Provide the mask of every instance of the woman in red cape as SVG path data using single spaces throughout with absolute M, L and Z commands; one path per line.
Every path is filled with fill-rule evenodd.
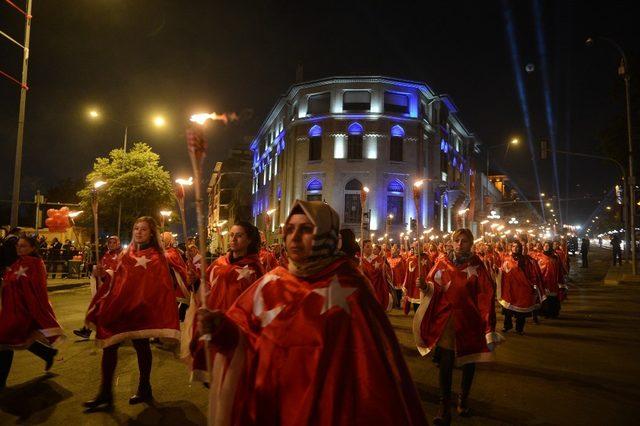
M 473 238 L 471 231 L 467 229 L 458 229 L 452 235 L 453 251 L 451 255 L 439 257 L 425 280 L 417 282 L 423 292 L 423 300 L 413 320 L 413 330 L 419 352 L 424 356 L 437 347 L 439 351 L 439 377 L 441 396 L 440 411 L 434 420 L 435 424 L 449 424 L 451 417 L 451 393 L 454 362 L 463 367 L 462 382 L 457 408 L 459 414 L 468 416 L 469 410 L 467 402 L 475 371 L 475 363 L 493 361 L 493 347 L 504 339 L 494 331 L 496 322 L 494 304 L 495 294 L 492 279 L 479 257 L 471 253 Z
M 225 256 L 221 256 L 208 268 L 207 273 L 209 288 L 206 299 L 207 309 L 225 312 L 247 288 L 263 275 L 263 268 L 259 257 L 260 237 L 258 229 L 248 222 L 242 221 L 232 226 L 229 232 L 229 245 L 230 251 Z M 209 382 L 204 341 L 200 340 L 201 336 L 195 329 L 191 337 L 190 344 L 191 352 L 184 362 L 191 363 L 192 380 Z M 195 310 L 191 319 L 191 326 L 195 328 L 197 324 L 193 320 L 195 316 Z
M 179 321 L 183 321 L 191 299 L 191 288 L 188 273 L 188 267 L 180 251 L 174 246 L 175 240 L 171 232 L 162 232 L 161 237 L 164 249 L 164 253 L 168 263 L 171 277 L 174 285 L 175 296 L 178 308 L 179 316 Z
M 122 254 L 115 271 L 106 270 L 108 277 L 90 304 L 86 319 L 87 325 L 96 330 L 96 342 L 103 350 L 101 367 L 102 377 L 100 392 L 96 398 L 84 404 L 88 412 L 100 409 L 109 409 L 113 406 L 112 383 L 117 361 L 117 351 L 122 341 L 131 339 L 137 354 L 140 377 L 139 385 L 136 393 L 129 400 L 130 405 L 152 400 L 152 394 L 150 380 L 152 357 L 149 340 L 154 337 L 178 340 L 180 336 L 174 284 L 171 277 L 168 262 L 165 256 L 155 220 L 151 217 L 146 216 L 135 220 L 133 231 L 133 242 L 127 251 Z
M 14 350 L 22 350 L 27 349 L 45 361 L 45 370 L 49 370 L 58 351 L 50 346 L 64 335 L 63 331 L 57 320 L 51 305 L 48 299 L 45 267 L 37 252 L 37 240 L 33 237 L 22 237 L 18 238 L 16 246 L 18 258 L 4 273 L 0 282 L 0 389 L 4 389 L 12 363 Z
M 536 261 L 528 255 L 522 254 L 523 247 L 521 241 L 514 241 L 511 245 L 511 255 L 505 258 L 501 266 L 501 277 L 500 292 L 498 299 L 503 308 L 504 320 L 503 332 L 509 331 L 513 326 L 513 317 L 516 317 L 516 332 L 521 335 L 524 331 L 526 317 L 531 316 L 533 312 L 539 309 L 541 297 L 540 291 L 542 283 L 540 270 Z
M 326 203 L 296 200 L 285 225 L 284 234 L 289 262 L 289 270 L 279 267 L 268 273 L 249 288 L 227 312 L 200 312 L 202 330 L 211 335 L 211 345 L 218 352 L 213 360 L 209 424 L 216 425 L 368 425 L 378 424 L 411 425 L 427 424 L 418 396 L 391 325 L 372 293 L 368 282 L 358 269 L 356 264 L 337 250 L 339 223 L 338 214 Z
M 396 304 L 395 308 L 400 308 L 400 302 L 402 299 L 402 288 L 407 270 L 406 260 L 401 256 L 397 244 L 394 244 L 391 249 L 391 256 L 387 259 L 390 266 L 391 273 L 394 290 L 396 294 L 394 300 Z
M 383 309 L 387 311 L 391 310 L 393 304 L 393 300 L 389 292 L 389 284 L 387 283 L 385 271 L 386 268 L 385 259 L 382 255 L 373 253 L 373 246 L 371 240 L 364 240 L 363 245 L 363 255 L 361 259 L 361 266 L 363 274 L 368 278 L 372 285 L 374 294 Z
M 536 258 L 541 272 L 541 278 L 542 290 L 544 293 L 541 312 L 546 317 L 557 318 L 559 314 L 561 305 L 559 298 L 561 287 L 564 283 L 564 270 L 562 266 L 560 258 L 556 254 L 550 242 L 545 242 L 541 254 Z

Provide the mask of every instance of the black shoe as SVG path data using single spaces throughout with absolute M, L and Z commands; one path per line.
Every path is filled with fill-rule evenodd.
M 461 395 L 459 395 L 456 408 L 457 413 L 462 417 L 470 417 L 471 415 L 471 411 L 469 407 L 468 406 L 468 397 L 464 397 Z
M 113 408 L 113 397 L 111 394 L 107 395 L 103 394 L 99 394 L 95 399 L 88 401 L 84 402 L 83 405 L 85 408 L 85 413 L 100 411 L 105 411 L 109 410 Z
M 83 327 L 83 328 L 75 330 L 73 330 L 73 333 L 77 336 L 82 338 L 83 339 L 89 339 L 92 331 L 89 329 L 85 327 Z
M 57 355 L 59 351 L 57 349 L 53 349 L 50 354 L 47 357 L 45 360 L 45 371 L 49 371 L 51 368 Z
M 129 400 L 129 405 L 133 405 L 145 402 L 149 402 L 153 400 L 152 391 L 150 386 L 144 388 L 139 387 L 137 392 Z

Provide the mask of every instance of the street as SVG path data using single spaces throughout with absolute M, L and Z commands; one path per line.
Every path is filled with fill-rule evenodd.
M 463 419 L 454 414 L 453 425 L 495 425 L 518 424 L 541 425 L 615 425 L 632 424 L 640 410 L 640 391 L 637 386 L 640 373 L 637 354 L 640 350 L 640 291 L 632 284 L 604 286 L 602 280 L 608 269 L 610 252 L 594 247 L 589 269 L 579 269 L 576 257 L 572 258 L 572 267 L 569 298 L 563 305 L 560 319 L 542 320 L 539 326 L 528 320 L 524 336 L 506 332 L 507 341 L 497 349 L 496 363 L 478 364 L 470 402 L 473 417 Z M 100 379 L 100 353 L 91 341 L 77 341 L 71 330 L 81 326 L 90 295 L 88 286 L 51 292 L 50 296 L 58 317 L 68 334 L 50 374 L 42 373 L 42 361 L 27 351 L 17 352 L 6 391 L 0 395 L 0 424 L 70 424 L 95 425 L 128 424 L 202 425 L 206 423 L 207 390 L 199 383 L 190 383 L 187 367 L 167 351 L 154 347 L 152 382 L 156 402 L 153 406 L 145 405 L 129 406 L 127 400 L 135 392 L 138 376 L 135 353 L 129 345 L 121 347 L 115 383 L 115 410 L 110 413 L 82 414 L 81 402 L 96 396 Z M 390 316 L 429 419 L 437 412 L 438 371 L 429 356 L 421 358 L 414 346 L 411 331 L 411 317 L 394 310 Z M 454 373 L 454 393 L 460 388 L 460 374 L 457 369 Z M 498 331 L 502 328 L 502 315 L 498 314 Z

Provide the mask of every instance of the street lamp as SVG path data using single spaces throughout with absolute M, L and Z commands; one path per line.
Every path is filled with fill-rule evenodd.
M 99 255 L 99 238 L 98 215 L 98 189 L 106 184 L 106 182 L 100 180 L 95 182 L 91 191 L 91 201 L 94 224 L 95 256 L 96 266 L 98 263 L 100 258 Z M 100 283 L 100 279 L 99 274 L 96 278 L 99 285 Z
M 487 185 L 483 185 L 480 181 L 481 187 L 481 203 L 482 211 L 485 211 L 485 195 L 484 190 L 485 192 L 485 186 L 489 187 L 488 186 L 489 172 L 489 151 L 493 149 L 500 148 L 506 146 L 505 157 L 508 153 L 511 145 L 517 146 L 519 143 L 519 139 L 515 137 L 510 140 L 510 141 L 506 143 L 502 143 L 497 145 L 487 146 L 485 148 L 486 165 L 485 176 Z
M 124 128 L 123 147 L 123 151 L 127 153 L 128 133 L 129 128 L 138 127 L 146 123 L 146 121 L 143 121 L 131 124 L 124 123 L 112 118 L 108 117 L 106 119 Z M 90 120 L 97 121 L 103 117 L 99 109 L 93 108 L 86 112 Z M 155 127 L 164 127 L 166 124 L 166 119 L 161 115 L 156 115 L 151 121 Z M 116 234 L 120 238 L 121 221 L 122 211 L 122 201 L 120 201 L 118 208 L 118 216 Z
M 193 177 L 187 178 L 189 179 L 179 178 L 174 181 L 179 185 L 176 188 L 175 193 L 181 217 L 183 236 L 184 242 L 186 246 L 187 240 L 187 234 L 186 219 L 185 206 L 184 202 L 185 196 L 184 186 L 189 186 L 193 185 Z
M 363 186 L 360 192 L 361 213 L 360 230 L 360 240 L 363 245 L 364 239 L 364 217 L 367 198 L 368 194 L 370 190 L 367 186 Z
M 625 84 L 626 119 L 627 129 L 628 155 L 628 165 L 629 171 L 628 176 L 629 210 L 629 222 L 631 242 L 632 266 L 632 274 L 636 276 L 636 256 L 637 258 L 636 247 L 635 214 L 635 178 L 633 164 L 633 148 L 630 97 L 630 79 L 629 64 L 625 53 L 619 44 L 612 39 L 607 37 L 597 37 L 598 40 L 602 40 L 608 43 L 615 48 L 620 55 L 620 64 L 618 68 L 618 74 L 623 77 Z M 586 46 L 591 47 L 595 42 L 596 38 L 588 37 L 585 42 Z
M 171 216 L 172 212 L 173 211 L 167 210 L 162 210 L 160 211 L 161 221 L 161 229 L 163 233 L 165 230 L 165 220 Z

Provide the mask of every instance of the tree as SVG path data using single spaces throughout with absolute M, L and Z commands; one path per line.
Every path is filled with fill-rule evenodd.
M 121 233 L 124 237 L 128 235 L 136 218 L 147 215 L 159 219 L 159 211 L 174 203 L 170 174 L 159 164 L 159 155 L 153 152 L 147 144 L 141 143 L 135 143 L 130 151 L 126 152 L 122 149 L 115 149 L 110 152 L 108 158 L 97 158 L 94 164 L 93 171 L 88 174 L 85 180 L 85 188 L 79 191 L 78 195 L 81 199 L 82 209 L 89 213 L 82 216 L 82 222 L 89 225 L 92 221 L 91 210 L 91 193 L 95 182 L 102 180 L 108 183 L 99 189 L 99 222 L 100 226 L 110 232 L 115 232 L 117 225 L 118 211 L 120 203 L 122 204 Z

